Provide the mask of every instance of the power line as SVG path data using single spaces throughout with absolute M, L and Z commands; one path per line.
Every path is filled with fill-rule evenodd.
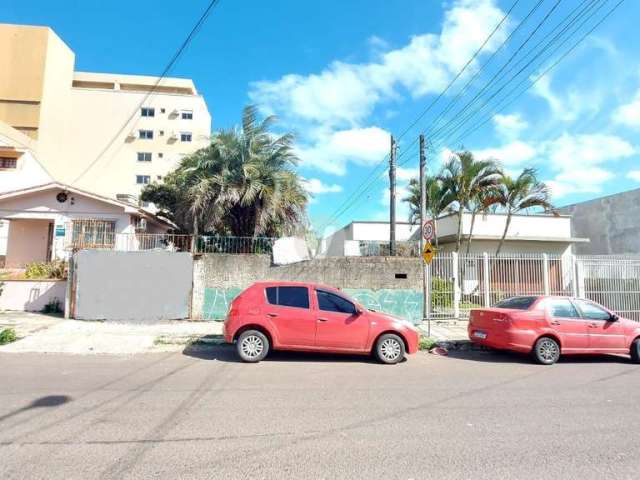
M 161 82 L 172 69 L 193 39 L 200 30 L 208 18 L 210 14 L 220 1 L 218 0 L 211 0 L 188 35 L 173 55 L 153 86 L 136 107 L 128 118 L 117 132 L 98 155 L 70 184 L 73 185 L 89 172 L 109 149 L 117 139 L 123 132 L 138 113 L 141 108 L 155 92 Z
M 593 7 L 594 2 L 578 14 L 575 18 L 571 19 L 577 8 L 573 11 L 552 30 L 551 34 L 569 18 L 569 23 L 559 32 L 519 70 L 507 80 L 475 110 L 467 114 L 461 118 L 457 117 L 452 119 L 437 132 L 434 132 L 434 137 L 440 141 L 444 141 L 461 128 L 468 120 L 472 118 L 486 107 L 498 95 L 521 74 L 553 45 L 573 26 L 575 25 L 579 17 L 583 15 Z M 577 28 L 578 31 L 584 24 L 587 21 L 594 16 L 603 4 L 601 4 L 596 11 L 591 13 Z M 527 58 L 528 53 L 522 58 L 505 73 L 511 72 L 518 65 Z M 538 46 L 542 44 L 544 40 L 536 45 L 529 53 L 534 52 Z M 560 46 L 570 38 L 575 31 L 560 43 Z M 473 99 L 459 114 L 464 112 L 470 104 L 474 103 Z M 451 124 L 453 127 L 447 129 Z M 558 50 L 557 48 L 552 54 Z
M 520 0 L 516 0 L 510 8 L 486 38 L 481 45 L 435 100 L 433 100 L 403 132 L 398 136 L 398 140 L 402 139 L 431 109 L 437 103 L 473 62 L 488 43 L 504 23 Z M 339 218 L 343 214 L 369 189 L 371 185 L 377 181 L 377 176 L 379 167 L 384 165 L 389 156 L 385 155 L 371 170 L 369 174 L 360 184 L 356 189 L 338 208 L 320 228 L 321 231 L 328 225 Z M 402 151 L 398 159 L 402 157 L 403 153 Z M 363 187 L 363 191 L 359 192 Z M 373 182 L 371 181 L 373 176 Z
M 505 104 L 481 123 L 463 132 L 455 141 L 457 142 L 474 132 L 491 120 L 495 114 L 504 110 L 525 93 L 543 77 L 551 71 L 569 55 L 618 8 L 625 0 L 619 0 L 605 15 L 562 55 L 541 73 L 523 90 L 513 97 Z M 521 82 L 505 96 L 503 100 L 508 98 L 508 96 L 516 90 L 527 80 Z

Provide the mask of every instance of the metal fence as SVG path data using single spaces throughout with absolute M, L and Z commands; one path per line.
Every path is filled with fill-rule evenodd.
M 628 318 L 640 321 L 640 257 L 612 256 L 588 256 L 532 254 L 528 255 L 502 255 L 498 257 L 486 254 L 476 255 L 459 255 L 455 253 L 439 254 L 427 268 L 430 286 L 429 293 L 429 318 L 435 319 L 468 318 L 470 309 L 490 306 L 505 298 L 518 295 L 569 295 L 587 298 L 602 304 Z
M 88 231 L 81 234 L 69 234 L 65 240 L 66 248 L 71 250 L 94 249 L 108 249 L 120 251 L 136 251 L 158 249 L 171 251 L 192 252 L 196 254 L 209 254 L 213 253 L 228 254 L 272 254 L 273 245 L 276 239 L 264 237 L 200 236 L 194 241 L 194 235 L 172 234 L 118 233 L 100 231 L 98 234 Z

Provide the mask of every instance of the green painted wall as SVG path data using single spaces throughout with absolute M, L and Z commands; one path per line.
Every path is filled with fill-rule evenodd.
M 395 315 L 417 323 L 422 318 L 422 292 L 409 289 L 382 289 L 378 290 L 364 289 L 346 289 L 342 290 L 367 308 Z M 241 288 L 205 288 L 202 318 L 206 320 L 223 320 L 232 301 L 242 290 Z

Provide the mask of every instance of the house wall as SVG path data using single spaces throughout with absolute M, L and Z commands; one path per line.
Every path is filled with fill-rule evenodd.
M 600 255 L 611 254 L 640 254 L 640 189 L 629 191 L 561 208 L 562 212 L 572 216 L 572 227 L 574 236 L 587 237 L 591 240 L 588 244 L 579 244 L 574 247 L 574 252 L 578 254 Z
M 39 280 L 35 281 L 27 280 L 4 280 L 2 283 L 2 293 L 0 296 L 0 310 L 31 311 L 42 311 L 48 304 L 57 303 L 62 310 L 65 303 L 67 281 L 62 280 Z
M 556 217 L 543 215 L 513 215 L 506 236 L 515 237 L 571 238 L 571 218 L 567 216 Z M 500 214 L 492 214 L 488 215 L 476 215 L 472 234 L 480 236 L 502 236 L 505 227 L 507 216 Z M 458 227 L 458 215 L 450 215 L 437 220 L 438 237 L 457 235 Z M 463 217 L 462 232 L 467 235 L 471 230 L 471 214 L 465 213 Z
M 354 222 L 351 240 L 378 241 L 389 241 L 390 235 L 390 224 L 387 222 Z M 411 236 L 419 227 L 418 225 L 413 225 L 406 223 L 396 223 L 396 241 L 407 241 Z
M 190 303 L 193 273 L 193 263 L 190 253 L 157 251 L 122 252 L 106 250 L 81 250 L 74 257 L 72 288 L 74 308 L 71 313 L 73 318 L 84 320 L 103 320 L 145 322 L 189 318 Z
M 502 255 L 507 254 L 537 254 L 546 253 L 552 255 L 563 255 L 571 252 L 571 244 L 567 242 L 552 242 L 524 241 L 520 240 L 518 241 L 505 241 L 502 251 Z M 470 254 L 481 254 L 485 252 L 491 255 L 495 254 L 500 241 L 486 240 L 473 240 L 471 243 Z M 438 251 L 445 253 L 455 251 L 455 242 L 443 244 L 438 246 Z M 463 240 L 460 251 L 462 253 L 466 252 L 466 242 Z
M 7 268 L 21 268 L 30 262 L 39 261 L 46 261 L 48 256 L 49 224 L 52 222 L 48 220 L 26 220 L 22 219 L 12 221 L 10 225 L 7 244 L 5 266 Z

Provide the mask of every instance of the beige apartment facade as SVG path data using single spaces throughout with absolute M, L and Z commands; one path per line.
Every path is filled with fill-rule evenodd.
M 211 117 L 204 99 L 190 79 L 164 78 L 159 82 L 157 77 L 74 71 L 75 54 L 50 28 L 18 25 L 0 24 L 0 60 L 5 68 L 0 69 L 0 121 L 36 141 L 39 161 L 56 181 L 112 198 L 134 201 L 145 184 L 162 180 L 166 174 L 175 168 L 182 157 L 208 144 L 211 128 Z M 8 175 L 3 174 L 12 168 L 0 169 L 0 191 L 8 190 Z

